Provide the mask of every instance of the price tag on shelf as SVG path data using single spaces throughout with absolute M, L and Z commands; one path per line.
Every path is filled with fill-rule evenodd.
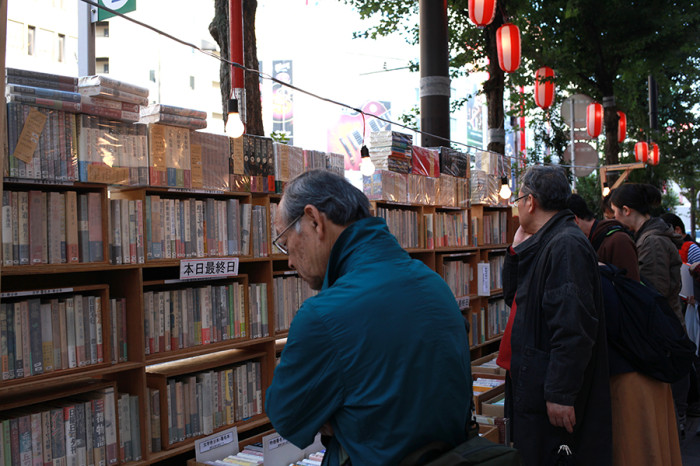
M 234 276 L 238 275 L 239 258 L 218 258 L 196 259 L 182 260 L 180 263 L 180 280 L 206 278 L 217 278 L 229 276 Z
M 237 427 L 233 427 L 218 433 L 195 441 L 195 447 L 196 461 L 201 462 L 219 460 L 229 455 L 234 455 L 239 452 Z
M 46 123 L 47 116 L 35 109 L 31 108 L 24 125 L 15 149 L 13 156 L 19 159 L 26 163 L 31 163 L 35 151 L 39 142 L 40 137 Z
M 457 297 L 456 300 L 460 310 L 463 310 L 469 308 L 470 302 L 470 297 L 468 296 Z

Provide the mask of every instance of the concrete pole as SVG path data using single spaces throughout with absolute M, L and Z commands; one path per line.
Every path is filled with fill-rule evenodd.
M 95 75 L 95 26 L 92 20 L 93 15 L 97 16 L 97 7 L 78 1 L 78 68 L 79 76 L 88 76 Z
M 421 135 L 421 145 L 425 147 L 449 146 L 450 130 L 450 89 L 447 14 L 447 6 L 446 1 L 429 0 L 419 0 L 420 27 L 419 31 L 420 53 L 420 130 L 435 136 Z

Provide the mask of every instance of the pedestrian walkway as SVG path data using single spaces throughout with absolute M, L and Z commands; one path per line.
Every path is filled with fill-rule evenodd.
M 687 417 L 686 438 L 681 441 L 681 451 L 684 466 L 695 466 L 700 465 L 700 435 L 696 435 L 696 433 L 700 427 L 700 417 Z

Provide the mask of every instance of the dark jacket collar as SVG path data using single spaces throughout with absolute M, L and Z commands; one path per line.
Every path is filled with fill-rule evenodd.
M 341 233 L 332 248 L 322 289 L 326 289 L 334 284 L 336 280 L 353 268 L 361 264 L 370 264 L 385 260 L 390 257 L 395 257 L 401 255 L 408 257 L 407 253 L 403 250 L 395 238 L 389 231 L 384 219 L 376 217 L 370 217 L 355 222 L 346 227 Z
M 539 250 L 542 244 L 547 244 L 550 238 L 559 231 L 560 227 L 568 221 L 574 219 L 574 214 L 567 208 L 556 213 L 553 217 L 549 219 L 545 225 L 540 228 L 536 233 L 525 241 L 514 248 L 515 253 L 520 256 L 528 255 Z

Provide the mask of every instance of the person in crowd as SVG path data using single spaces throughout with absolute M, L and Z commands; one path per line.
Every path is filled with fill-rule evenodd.
M 687 264 L 694 264 L 700 262 L 700 246 L 694 241 L 690 235 L 686 233 L 685 225 L 681 218 L 672 213 L 665 213 L 661 215 L 661 219 L 663 220 L 674 229 L 674 232 L 682 237 L 683 243 L 679 251 L 682 261 Z
M 575 458 L 574 464 L 591 465 L 610 465 L 612 461 L 611 416 L 607 348 L 601 288 L 596 255 L 589 241 L 575 223 L 573 214 L 567 208 L 567 201 L 571 193 L 568 181 L 561 167 L 533 166 L 525 171 L 517 200 L 520 224 L 506 258 L 503 274 L 503 285 L 506 302 L 511 303 L 511 311 L 499 352 L 497 363 L 507 369 L 506 409 L 512 420 L 512 438 L 523 459 L 523 465 L 541 466 L 556 464 L 563 443 L 569 447 Z
M 640 373 L 626 360 L 613 344 L 608 344 L 612 415 L 613 465 L 618 466 L 633 466 L 662 464 L 680 466 L 682 461 L 674 411 L 671 385 Z M 625 272 L 627 276 L 635 280 L 640 280 L 636 246 L 628 230 L 617 220 L 596 220 L 583 198 L 573 193 L 567 204 L 575 216 L 575 221 L 594 246 L 600 262 L 612 265 Z M 608 342 L 616 341 L 619 330 L 619 300 L 612 284 L 603 282 L 603 286 Z
M 309 285 L 320 292 L 303 303 L 292 322 L 285 347 L 266 396 L 266 412 L 274 427 L 284 438 L 301 448 L 311 444 L 317 432 L 321 431 L 328 445 L 324 464 L 386 465 L 396 464 L 410 453 L 431 442 L 441 440 L 455 446 L 466 441 L 472 395 L 469 342 L 463 318 L 452 293 L 443 279 L 420 261 L 411 258 L 400 246 L 383 219 L 370 216 L 369 202 L 363 193 L 341 177 L 323 170 L 313 170 L 296 177 L 286 187 L 275 219 L 276 237 L 273 243 L 289 255 L 288 262 Z
M 607 219 L 600 221 L 596 219 L 583 198 L 577 194 L 572 194 L 568 202 L 568 207 L 574 214 L 576 223 L 594 246 L 599 261 L 614 265 L 621 270 L 625 270 L 627 276 L 637 281 L 640 279 L 637 258 L 637 253 L 635 244 L 628 229 L 618 221 L 614 219 Z
M 601 200 L 601 204 L 600 204 L 604 219 L 615 219 L 614 212 L 612 209 L 610 201 L 611 196 L 609 193 L 608 195 L 603 197 Z
M 680 296 L 685 307 L 684 311 L 686 328 L 690 339 L 700 348 L 700 318 L 697 305 L 696 296 L 700 297 L 700 280 L 694 272 L 700 264 L 700 247 L 686 231 L 684 222 L 677 215 L 670 213 L 664 213 L 660 217 L 674 229 L 675 233 L 679 234 L 683 239 L 683 243 L 679 251 L 683 263 L 688 265 L 687 269 L 682 269 L 681 273 L 687 273 L 692 281 L 692 293 Z M 700 417 L 700 358 L 696 358 L 693 370 L 690 375 L 687 416 Z M 700 426 L 695 434 L 700 435 Z
M 639 271 L 643 280 L 662 294 L 679 319 L 684 325 L 684 319 L 679 295 L 681 288 L 681 258 L 678 251 L 683 244 L 682 237 L 674 232 L 674 229 L 660 218 L 651 216 L 651 209 L 660 205 L 661 195 L 659 189 L 649 184 L 633 183 L 626 183 L 611 192 L 611 201 L 613 210 L 617 219 L 634 233 L 638 254 Z M 672 389 L 679 435 L 684 439 L 685 433 L 686 413 L 690 379 L 689 375 L 672 384 Z

